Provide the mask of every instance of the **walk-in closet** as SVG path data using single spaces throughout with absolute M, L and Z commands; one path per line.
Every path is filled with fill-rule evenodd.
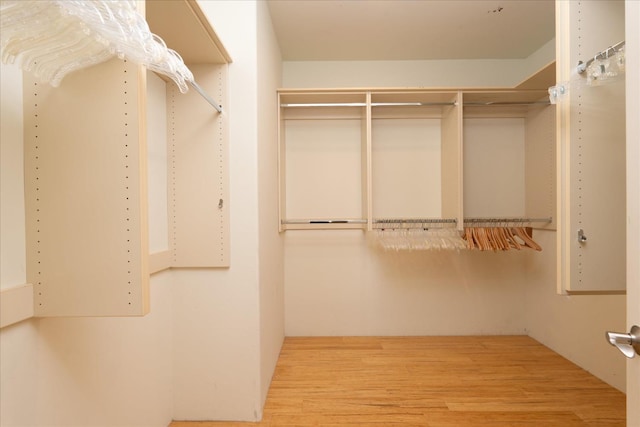
M 639 159 L 640 5 L 635 0 L 446 1 L 134 0 L 1 0 L 1 112 L 0 425 L 5 426 L 129 426 L 170 427 L 353 425 L 488 426 L 640 426 L 637 400 L 640 393 L 640 290 Z

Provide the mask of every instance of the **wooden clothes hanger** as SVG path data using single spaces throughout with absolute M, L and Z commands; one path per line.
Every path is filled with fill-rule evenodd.
M 532 239 L 531 233 L 527 231 L 525 227 L 515 227 L 501 226 L 499 227 L 465 227 L 464 232 L 464 237 L 467 249 L 476 249 L 484 251 L 492 250 L 493 251 L 506 251 L 512 249 L 521 250 L 523 247 L 533 249 L 537 251 L 542 251 L 542 247 Z

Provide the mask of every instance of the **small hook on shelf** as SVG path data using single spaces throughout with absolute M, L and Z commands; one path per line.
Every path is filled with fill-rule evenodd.
M 583 229 L 579 229 L 578 232 L 578 242 L 582 244 L 586 243 L 587 239 L 586 234 L 585 236 L 584 231 Z

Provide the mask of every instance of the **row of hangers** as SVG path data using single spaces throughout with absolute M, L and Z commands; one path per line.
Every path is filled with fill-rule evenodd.
M 465 249 L 465 242 L 461 237 L 460 233 L 457 229 L 453 228 L 434 227 L 430 228 L 380 228 L 375 230 L 375 236 L 377 244 L 385 250 L 401 251 L 408 250 L 458 250 Z
M 513 249 L 518 250 L 529 248 L 540 252 L 542 248 L 538 243 L 533 240 L 531 229 L 519 226 L 517 227 L 465 227 L 463 237 L 466 242 L 467 249 L 477 249 L 483 251 L 504 251 Z
M 3 63 L 17 63 L 26 71 L 31 72 L 42 81 L 58 87 L 64 77 L 71 72 L 103 62 L 113 57 L 129 60 L 172 79 L 184 94 L 188 89 L 187 83 L 194 83 L 194 77 L 178 53 L 168 48 L 162 39 L 151 32 L 145 19 L 137 10 L 135 0 L 3 0 L 0 4 L 0 42 Z

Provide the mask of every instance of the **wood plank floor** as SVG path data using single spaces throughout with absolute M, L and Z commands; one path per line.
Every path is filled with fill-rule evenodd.
M 173 422 L 170 427 L 345 426 L 500 427 L 513 426 L 604 427 L 625 426 L 625 395 L 527 336 L 475 337 L 358 337 L 286 338 L 276 368 L 264 410 L 263 420 L 259 423 L 225 422 Z

